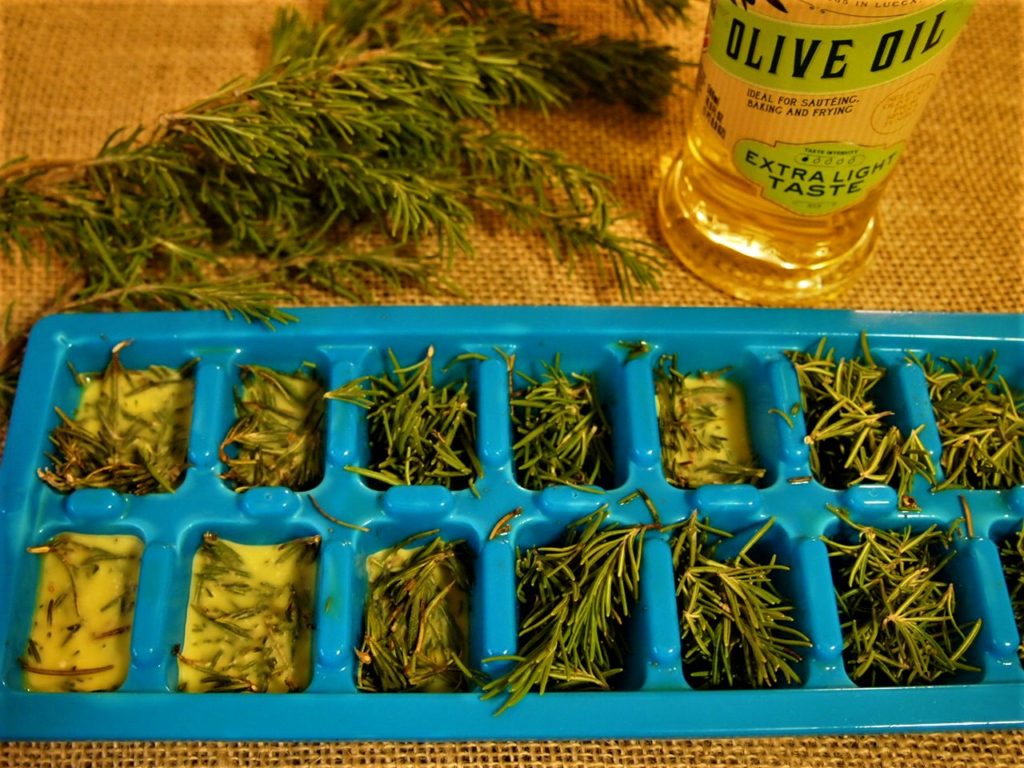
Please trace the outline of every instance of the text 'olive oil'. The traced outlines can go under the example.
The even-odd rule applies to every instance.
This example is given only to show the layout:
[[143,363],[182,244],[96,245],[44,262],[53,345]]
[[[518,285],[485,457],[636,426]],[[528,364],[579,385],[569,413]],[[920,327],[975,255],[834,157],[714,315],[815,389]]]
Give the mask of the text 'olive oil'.
[[662,182],[658,213],[666,239],[679,258],[700,277],[721,290],[751,302],[795,305],[841,292],[865,269],[878,235],[876,208],[883,188],[902,152],[975,1],[967,0],[712,0],[686,143]]

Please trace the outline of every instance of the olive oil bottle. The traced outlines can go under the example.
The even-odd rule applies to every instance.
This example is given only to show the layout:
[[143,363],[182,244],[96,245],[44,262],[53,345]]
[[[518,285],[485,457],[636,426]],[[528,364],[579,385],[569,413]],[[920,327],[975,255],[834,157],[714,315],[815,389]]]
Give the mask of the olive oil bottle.
[[712,0],[686,142],[662,181],[658,214],[666,240],[679,259],[705,281],[730,294],[756,303],[797,305],[839,294],[866,268],[878,235],[878,201],[976,0]]

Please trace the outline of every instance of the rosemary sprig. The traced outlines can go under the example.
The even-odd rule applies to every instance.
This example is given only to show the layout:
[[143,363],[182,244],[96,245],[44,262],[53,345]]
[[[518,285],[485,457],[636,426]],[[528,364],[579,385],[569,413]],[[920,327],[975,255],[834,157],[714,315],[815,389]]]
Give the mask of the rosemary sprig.
[[298,490],[307,490],[315,486],[322,477],[324,442],[323,428],[325,387],[317,378],[310,364],[292,374],[286,374],[261,366],[251,365],[242,367],[241,374],[243,385],[241,393],[236,392],[235,403],[237,418],[222,442],[219,450],[221,461],[229,468],[221,475],[240,492],[254,486],[283,486]]
[[922,369],[925,376],[942,446],[940,462],[945,478],[935,489],[961,488],[966,489],[1009,489],[1024,482],[1024,390],[1014,389],[999,372],[994,351],[988,356],[981,356],[976,362],[969,359],[959,361],[945,357],[937,359],[928,354],[923,360],[912,354],[907,357]]
[[672,557],[677,579],[677,594],[684,666],[689,681],[698,687],[771,687],[781,682],[800,683],[800,678],[793,666],[802,658],[797,648],[812,645],[806,635],[792,625],[793,605],[780,594],[772,579],[773,573],[788,570],[787,566],[777,563],[774,555],[765,563],[759,563],[749,554],[752,548],[767,532],[775,521],[770,519],[747,541],[738,554],[728,559],[716,557],[717,546],[731,534],[712,527],[695,512],[673,533]]
[[[581,255],[618,279],[625,295],[655,283],[662,251],[658,245],[617,234],[614,225],[623,215],[605,177],[498,127],[500,114],[510,107],[555,108],[585,96],[620,102],[651,112],[670,91],[680,63],[668,45],[605,37],[589,40],[549,18],[538,18],[506,0],[409,0],[328,0],[319,19],[307,19],[293,11],[281,12],[271,38],[272,59],[257,76],[235,80],[195,103],[167,111],[152,127],[114,131],[94,156],[68,159],[13,159],[0,163],[0,252],[30,260],[52,253],[69,267],[73,280],[47,311],[217,308],[267,322],[288,320],[276,307],[291,298],[296,286],[309,286],[351,300],[368,300],[374,285],[416,284],[428,291],[453,288],[438,256],[473,250],[469,232],[478,211],[492,211],[511,225],[539,232],[570,265]],[[0,411],[7,412],[27,326],[0,347]],[[636,16],[645,8],[665,23],[684,18],[688,0],[623,0]]]
[[48,455],[53,467],[38,470],[39,477],[57,491],[68,492],[81,488],[110,488],[122,493],[143,494],[174,491],[183,479],[187,465],[187,451],[194,383],[189,379],[194,360],[177,369],[156,365],[137,370],[125,368],[120,360],[120,353],[128,341],[114,346],[107,367],[99,374],[75,374],[83,393],[73,419],[57,407],[60,423],[49,436],[55,450]]
[[621,672],[626,652],[625,623],[639,594],[640,569],[644,534],[656,525],[605,526],[608,510],[607,505],[570,525],[563,544],[533,547],[516,555],[517,599],[520,605],[519,644],[517,655],[486,660],[514,662],[512,668],[483,686],[485,700],[507,693],[498,714],[519,702],[531,691],[562,690],[609,690],[614,677]]
[[543,363],[543,376],[537,380],[510,366],[510,377],[522,378],[526,386],[511,393],[510,402],[514,444],[513,453],[519,482],[525,489],[538,490],[555,483],[581,486],[611,483],[614,465],[611,450],[611,428],[601,403],[596,378],[590,373],[566,373],[561,369],[560,356],[556,354],[552,363]]
[[205,533],[193,563],[193,576],[184,645],[173,650],[179,666],[179,690],[193,692],[287,692],[303,690],[311,677],[310,634],[313,628],[313,594],[316,564],[320,547],[320,536],[295,539],[276,545],[245,546],[223,540],[213,533]]
[[324,397],[350,403],[366,409],[371,460],[366,468],[351,465],[346,468],[363,476],[377,486],[434,484],[457,489],[471,486],[483,473],[476,451],[475,412],[471,410],[469,387],[466,379],[441,386],[434,385],[433,367],[434,347],[429,347],[423,360],[402,367],[393,351],[387,352],[392,370],[381,375],[363,376],[327,393]]
[[935,470],[931,457],[919,438],[922,425],[905,435],[897,427],[885,423],[893,412],[879,410],[872,398],[873,390],[887,373],[873,361],[866,336],[861,334],[862,356],[836,360],[834,348],[826,348],[827,340],[823,337],[813,352],[791,350],[786,352],[797,374],[808,433],[805,440],[810,447],[810,466],[815,476],[822,482],[833,487],[848,487],[864,483],[888,484],[897,488],[899,509],[916,511],[920,509],[910,492],[916,475],[935,483]]
[[707,484],[754,483],[764,476],[765,470],[757,466],[749,450],[749,443],[743,418],[741,394],[722,377],[726,370],[700,371],[695,375],[678,371],[676,354],[662,355],[655,370],[655,386],[663,468],[670,483],[687,489]]
[[844,638],[844,657],[848,674],[856,682],[867,686],[927,684],[960,671],[978,671],[964,660],[967,652],[981,630],[981,618],[968,627],[959,623],[955,616],[956,602],[954,585],[943,578],[942,571],[957,553],[952,546],[956,525],[943,532],[936,524],[917,534],[908,526],[901,531],[883,530],[854,522],[846,511],[832,506],[830,510],[854,533],[853,540],[823,538],[829,550]]
[[1024,664],[1024,525],[1016,534],[1010,536],[1004,541],[1000,550],[1005,577],[1017,626],[1021,636],[1021,642],[1018,648],[1018,655]]
[[463,690],[475,681],[468,667],[468,638],[470,574],[468,567],[469,553],[464,541],[447,542],[438,535],[425,545],[409,548],[414,541],[436,534],[432,531],[414,536],[371,557],[369,561],[369,589],[364,612],[364,635],[357,657],[359,661],[356,686],[363,691],[415,691],[446,692]]

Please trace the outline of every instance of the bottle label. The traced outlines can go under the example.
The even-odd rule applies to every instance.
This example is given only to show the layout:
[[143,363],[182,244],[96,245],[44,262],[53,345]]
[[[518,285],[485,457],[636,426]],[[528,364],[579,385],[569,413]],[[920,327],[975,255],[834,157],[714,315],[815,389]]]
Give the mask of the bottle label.
[[955,40],[966,23],[976,0],[796,0],[712,0],[698,92],[698,115],[725,144],[737,172],[759,188],[763,197],[797,214],[825,215],[857,203],[886,179],[895,164],[934,87]]

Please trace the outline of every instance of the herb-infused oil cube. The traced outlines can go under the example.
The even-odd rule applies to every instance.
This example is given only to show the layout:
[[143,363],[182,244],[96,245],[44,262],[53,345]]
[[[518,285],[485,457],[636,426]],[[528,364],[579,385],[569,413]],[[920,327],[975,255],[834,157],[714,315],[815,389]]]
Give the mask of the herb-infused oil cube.
[[957,555],[953,545],[955,526],[945,531],[935,525],[916,533],[909,526],[896,532],[855,523],[844,509],[829,507],[845,526],[847,534],[824,540],[828,548],[844,640],[844,661],[851,680],[863,686],[930,684],[961,671],[979,671],[964,659],[981,628],[981,618],[968,625],[956,620],[956,587],[943,576],[944,567]]
[[472,685],[472,676],[468,668],[470,571],[468,567],[469,553],[463,541],[447,542],[438,536],[424,546],[408,548],[417,536],[374,554],[367,561],[369,592],[365,606],[362,644],[357,652],[359,662],[358,683],[359,690],[388,692],[405,691],[448,692],[463,690]]
[[934,483],[935,472],[931,457],[919,436],[921,425],[906,434],[886,420],[894,414],[880,409],[875,401],[877,387],[887,373],[872,357],[866,336],[861,335],[861,356],[836,359],[835,349],[826,347],[827,340],[822,338],[813,353],[790,349],[786,354],[794,368],[800,387],[801,406],[805,416],[811,470],[820,482],[832,488],[844,488],[866,483],[891,485],[897,488],[899,509],[919,512],[919,505],[910,493],[915,476],[921,476]]
[[1019,658],[1024,662],[1024,525],[1020,530],[1012,534],[1004,541],[1000,551],[1007,585],[1009,592],[1012,607],[1018,630],[1021,636],[1021,642],[1017,649]]
[[315,486],[322,478],[324,445],[323,426],[325,389],[310,364],[292,374],[280,373],[264,366],[243,366],[241,373],[243,384],[241,392],[236,394],[237,419],[220,445],[220,457],[229,469],[221,476],[232,484],[237,492],[256,486],[281,486],[297,490],[307,490]]
[[110,361],[103,372],[96,374],[75,374],[82,391],[79,404],[73,418],[57,408],[61,422],[49,436],[55,450],[49,456],[53,467],[38,471],[40,478],[56,490],[68,492],[81,488],[109,488],[122,493],[143,494],[173,491],[183,481],[187,463],[187,447],[195,382],[190,377],[194,360],[177,369],[156,365],[143,369],[127,369],[120,362],[120,352],[128,343],[123,341],[112,349]]
[[742,391],[737,385],[722,376],[723,371],[686,374],[678,372],[676,355],[665,355],[655,372],[656,403],[659,423],[663,469],[669,482],[684,489],[713,484],[753,483],[764,476],[764,470],[756,466],[753,458],[746,424]]
[[30,634],[25,652],[20,660],[25,688],[36,691],[107,691],[120,687],[126,678],[130,661],[130,641],[143,543],[132,535],[95,535],[63,532],[43,545],[29,548],[28,552],[41,556],[41,570]]
[[922,369],[929,388],[929,394],[942,446],[940,462],[945,478],[934,490],[951,488],[972,489],[1007,489],[1024,484],[1024,390],[1015,390],[999,372],[994,352],[975,361],[926,356],[923,360],[911,355],[910,359]]
[[557,354],[551,364],[544,363],[542,377],[534,378],[518,370],[511,370],[512,382],[522,378],[525,386],[512,392],[510,402],[512,415],[514,460],[519,483],[529,490],[540,490],[553,484],[584,485],[603,485],[611,483],[614,466],[611,447],[611,427],[599,397],[596,377],[588,373],[564,372]]
[[810,646],[810,639],[793,625],[793,605],[780,593],[773,580],[774,573],[789,570],[772,556],[765,563],[751,555],[751,550],[774,524],[771,519],[748,539],[738,553],[730,557],[718,556],[717,549],[730,534],[713,528],[694,514],[673,533],[672,546],[684,670],[691,685],[700,688],[760,688],[801,681],[794,667],[802,658],[797,648]]
[[245,545],[227,541],[207,532],[194,558],[184,641],[176,653],[179,673],[178,689],[187,692],[291,692],[306,689],[311,677],[311,646],[316,568],[320,546],[319,535],[268,545]]

